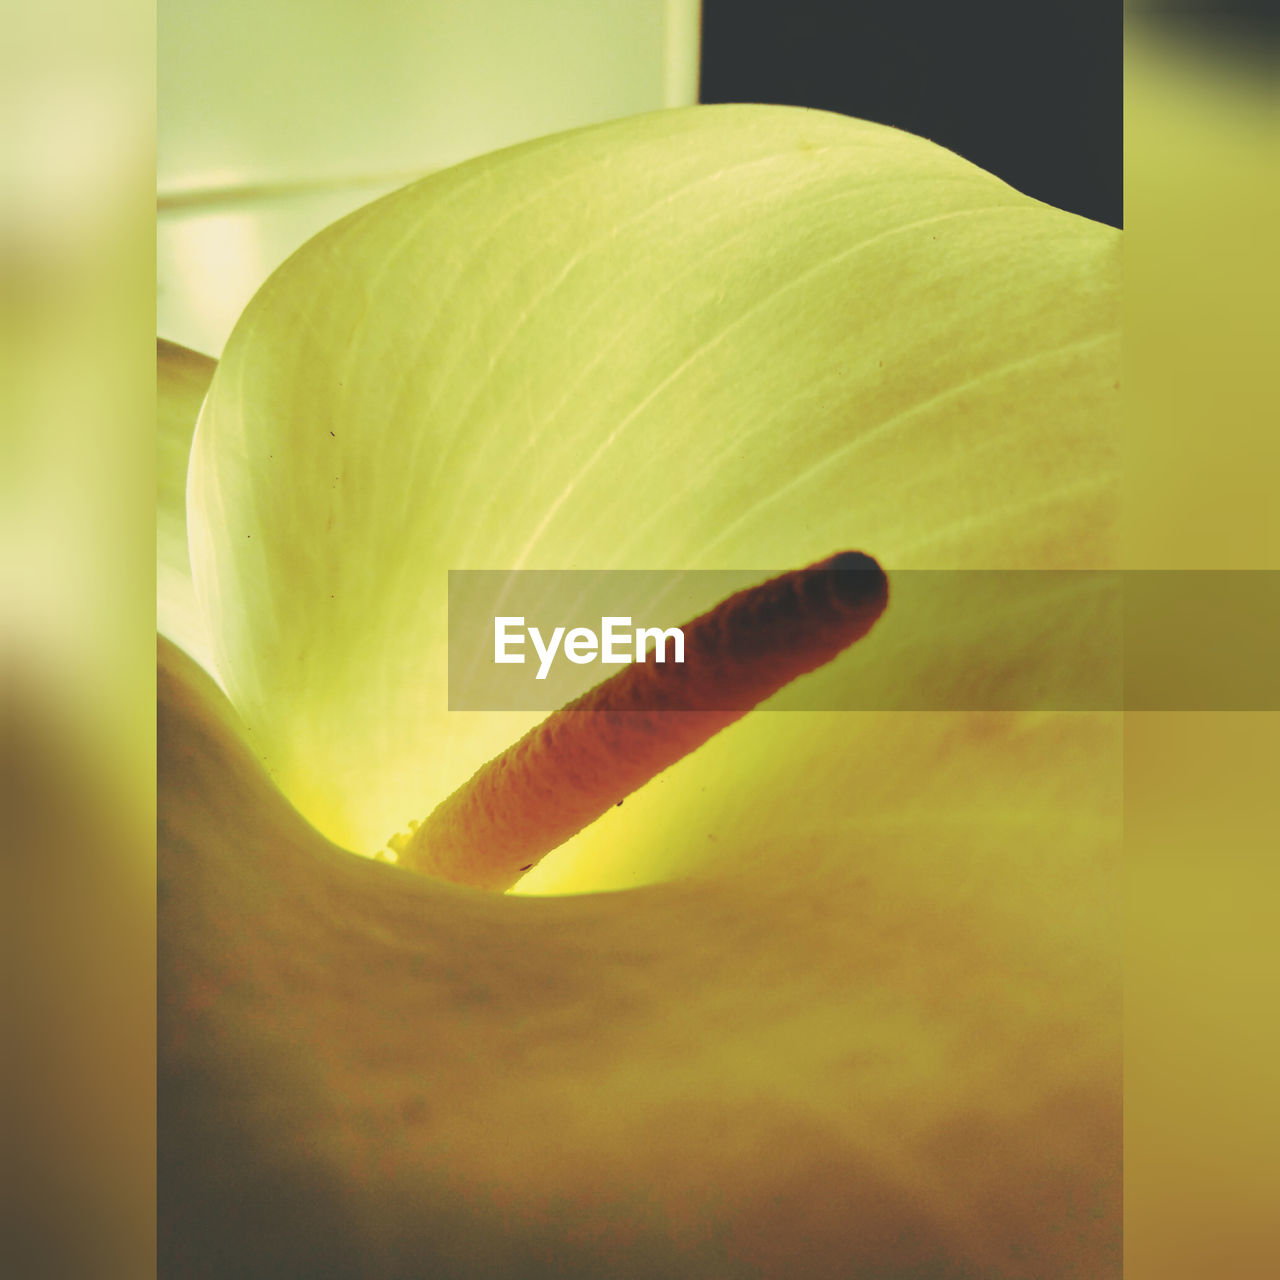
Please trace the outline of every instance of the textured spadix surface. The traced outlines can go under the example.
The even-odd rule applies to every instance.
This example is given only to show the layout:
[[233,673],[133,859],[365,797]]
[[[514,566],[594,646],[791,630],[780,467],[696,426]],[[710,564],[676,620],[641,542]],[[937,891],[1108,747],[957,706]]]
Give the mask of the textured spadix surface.
[[[446,571],[452,568],[793,568],[850,545],[873,552],[887,569],[1104,567],[1111,564],[1115,466],[1117,232],[1037,204],[949,152],[895,130],[794,108],[722,107],[660,113],[538,141],[440,173],[355,213],[304,247],[264,286],[229,341],[197,431],[188,490],[193,571],[215,645],[218,672],[274,778],[310,821],[341,846],[371,852],[519,734],[528,718],[448,715],[445,709]],[[544,864],[543,888],[631,884],[805,844],[839,861],[862,832],[927,826],[1066,822],[1081,831],[1103,821],[1093,726],[1063,717],[785,715],[753,716]],[[868,679],[911,680],[928,652],[895,631],[892,608],[875,636],[841,661],[862,664]],[[922,672],[943,695],[989,677],[975,669]],[[1077,615],[1083,653],[1094,643],[1087,601]]]

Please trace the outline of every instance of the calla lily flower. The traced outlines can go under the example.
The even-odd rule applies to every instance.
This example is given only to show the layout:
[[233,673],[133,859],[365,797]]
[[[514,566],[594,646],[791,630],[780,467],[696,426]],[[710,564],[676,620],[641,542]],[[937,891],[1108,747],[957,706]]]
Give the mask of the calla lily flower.
[[[1042,205],[922,138],[821,112],[746,106],[665,111],[531,142],[442,172],[360,209],[297,251],[251,302],[218,363],[161,348],[162,562],[160,689],[161,1256],[178,1275],[1096,1277],[1119,1274],[1119,713],[963,711],[999,673],[933,659],[927,638],[948,619],[884,620],[834,664],[868,683],[928,686],[937,712],[751,712],[557,850],[507,896],[444,884],[373,856],[537,719],[445,710],[448,569],[792,569],[856,545],[899,570],[1112,568],[1118,479],[1117,232]],[[1074,638],[1087,662],[1106,644],[1087,599],[1073,604]]]

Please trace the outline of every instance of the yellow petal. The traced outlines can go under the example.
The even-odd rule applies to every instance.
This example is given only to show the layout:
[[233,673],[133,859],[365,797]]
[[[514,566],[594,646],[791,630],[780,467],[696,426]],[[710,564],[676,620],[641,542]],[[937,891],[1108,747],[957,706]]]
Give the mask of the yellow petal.
[[208,626],[195,597],[189,560],[186,517],[186,497],[188,462],[197,418],[217,362],[211,358],[162,339],[157,341],[157,444],[156,467],[157,489],[157,624],[159,632],[191,654],[207,670],[213,670],[213,650],[208,635]]
[[[196,434],[189,513],[197,587],[215,625],[218,671],[289,797],[333,840],[370,852],[527,727],[527,717],[449,715],[444,709],[446,571],[451,568],[789,568],[852,545],[874,553],[890,572],[917,567],[1050,568],[1109,565],[1114,518],[1117,232],[1042,206],[937,146],[891,129],[795,108],[721,107],[659,113],[530,143],[429,178],[352,215],[303,248],[260,292],[229,342]],[[718,772],[696,757],[684,767],[695,809],[663,810],[664,831],[699,813],[726,779],[778,836],[804,816],[770,780],[789,770],[836,787],[833,760],[857,769],[862,792],[893,801],[940,746],[936,727],[899,725],[887,740],[859,716],[817,724],[791,713],[782,730],[742,726]],[[895,635],[892,608],[876,638],[885,669],[919,637]],[[985,730],[942,726],[944,737],[981,742]],[[931,672],[942,694],[972,673]]]
[[[789,847],[746,872],[625,892],[546,900],[484,894],[447,886],[344,853],[312,829],[271,785],[223,697],[183,654],[160,645],[159,1158],[162,1270],[212,1275],[741,1277],[926,1275],[1055,1280],[1119,1275],[1119,985],[1112,840],[1067,825],[1047,832],[1027,823],[959,825],[925,851],[896,829],[870,833],[862,860],[838,859],[789,875]],[[900,874],[902,853],[913,862],[976,869],[971,875]]]

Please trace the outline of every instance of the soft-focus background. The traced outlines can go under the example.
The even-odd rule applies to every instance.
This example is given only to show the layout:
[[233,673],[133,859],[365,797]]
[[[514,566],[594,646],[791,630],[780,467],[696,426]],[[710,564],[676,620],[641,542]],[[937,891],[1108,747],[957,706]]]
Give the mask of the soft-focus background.
[[595,120],[692,102],[775,102],[826,109],[892,125],[934,139],[1045,202],[1119,226],[1122,200],[1122,8],[1118,0],[935,0],[875,5],[812,0],[704,0],[700,43],[698,0],[562,0],[534,5],[518,0],[465,5],[373,0],[364,5],[250,0],[161,0],[158,11],[158,325],[161,335],[215,356],[257,284],[298,244],[349,210],[421,174],[487,150]]
[[899,3],[840,2],[833,0],[705,0],[701,98],[704,102],[767,101],[826,109],[899,127],[950,148],[1034,198],[1112,225],[1120,225],[1122,194],[1122,4],[1117,0],[909,0]]
[[160,0],[158,7],[157,316],[160,335],[216,357],[241,310],[270,271],[306,239],[351,210],[434,169],[519,141],[607,119],[696,101],[698,77],[699,0],[474,0],[464,4],[443,0],[364,0],[360,3],[305,0]]
[[[4,552],[0,564],[0,688],[3,692],[3,1043],[7,1275],[145,1277],[152,1257],[153,626],[153,9],[130,0],[50,0],[11,15],[0,51],[0,280],[0,375]],[[1280,719],[1263,713],[1175,715],[1132,716],[1126,755],[1130,847],[1127,1243],[1129,1280],[1265,1276],[1275,1256],[1273,1197],[1280,1128],[1274,1089],[1276,979],[1274,834],[1279,827]],[[1130,563],[1145,567],[1277,568],[1275,382],[1278,202],[1275,42],[1260,15],[1151,0],[1128,20],[1126,221],[1129,229]],[[963,63],[952,22],[934,26],[916,5],[898,6],[921,15],[898,66]],[[835,63],[821,24],[789,26],[780,5],[772,18],[777,56]],[[1004,47],[1041,74],[1060,46],[1050,39]],[[831,12],[864,14],[861,43],[874,48],[879,14],[868,5],[831,4]],[[965,152],[1039,197],[1072,204],[971,149]],[[994,117],[1026,111],[1024,95],[1006,93]],[[209,118],[231,110],[217,93],[201,104]],[[965,151],[940,129],[897,120]],[[977,28],[980,39],[999,48],[1002,30]]]

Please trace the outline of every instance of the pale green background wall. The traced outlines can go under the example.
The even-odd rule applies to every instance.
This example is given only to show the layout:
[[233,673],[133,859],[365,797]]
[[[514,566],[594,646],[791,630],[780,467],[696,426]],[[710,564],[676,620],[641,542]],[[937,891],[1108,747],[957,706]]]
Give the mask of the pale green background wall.
[[158,67],[158,326],[160,335],[217,355],[243,305],[268,273],[297,245],[343,213],[425,172],[510,143],[594,121],[696,100],[699,0],[208,0],[160,0]]

